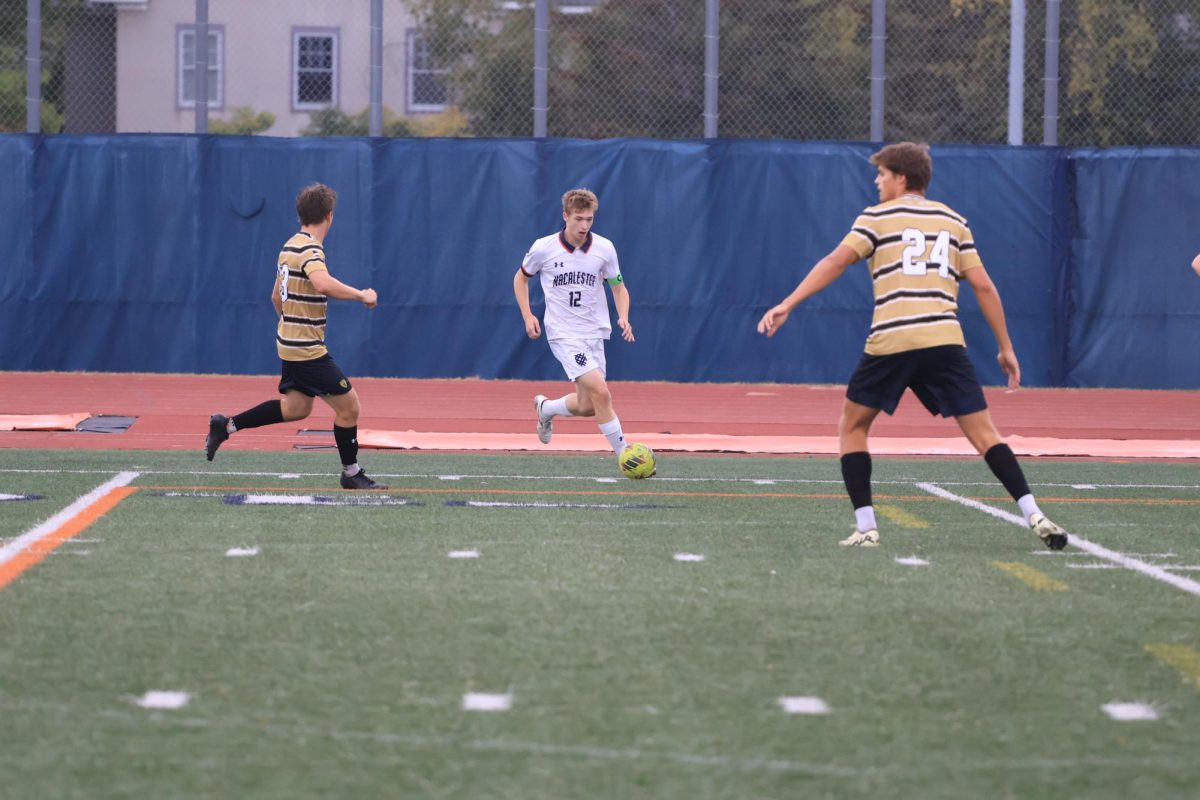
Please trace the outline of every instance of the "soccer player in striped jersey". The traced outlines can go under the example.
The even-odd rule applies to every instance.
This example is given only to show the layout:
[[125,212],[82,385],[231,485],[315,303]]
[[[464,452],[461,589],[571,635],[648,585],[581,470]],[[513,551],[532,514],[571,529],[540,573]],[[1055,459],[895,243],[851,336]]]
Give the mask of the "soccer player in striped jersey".
[[999,345],[998,360],[1012,391],[1020,385],[1020,369],[1008,332],[999,293],[984,268],[966,220],[947,205],[924,197],[933,172],[927,147],[909,142],[890,144],[871,156],[881,203],[864,209],[838,247],[819,261],[789,296],[764,314],[756,329],[772,337],[800,303],[831,284],[853,263],[866,258],[874,289],[874,314],[864,354],[848,384],[839,430],[842,475],[856,515],[855,531],[839,544],[846,546],[876,546],[880,541],[870,492],[871,458],[868,449],[869,429],[880,411],[892,414],[906,388],[910,388],[930,413],[955,418],[962,431],[1017,503],[1033,532],[1053,551],[1067,545],[1067,534],[1040,511],[1013,451],[1002,440],[991,419],[979,380],[969,359],[957,314],[958,283],[965,280],[974,290],[979,306]]
[[337,193],[321,183],[304,187],[295,201],[301,229],[284,244],[277,260],[277,273],[271,299],[279,319],[276,338],[277,352],[281,361],[281,379],[277,389],[284,399],[268,401],[229,418],[220,413],[211,415],[206,444],[206,458],[211,461],[219,447],[234,431],[306,418],[311,413],[314,397],[320,396],[334,411],[334,438],[343,467],[340,483],[346,489],[387,489],[367,476],[358,463],[357,423],[361,405],[356,391],[327,350],[325,340],[327,299],[331,298],[359,301],[372,310],[378,302],[374,289],[357,289],[332,277],[325,260],[323,243],[332,224]]
[[629,321],[630,297],[625,285],[613,243],[591,230],[598,207],[598,197],[588,189],[572,189],[562,196],[564,229],[534,241],[514,276],[514,291],[528,337],[536,340],[542,333],[542,325],[530,309],[529,282],[538,274],[545,298],[545,332],[551,349],[569,379],[575,383],[575,392],[553,400],[539,394],[534,399],[539,440],[549,444],[554,416],[594,416],[601,431],[618,457],[627,445],[607,384],[604,341],[612,335],[605,284],[609,285],[617,312],[617,323],[625,342],[635,342],[633,329]]

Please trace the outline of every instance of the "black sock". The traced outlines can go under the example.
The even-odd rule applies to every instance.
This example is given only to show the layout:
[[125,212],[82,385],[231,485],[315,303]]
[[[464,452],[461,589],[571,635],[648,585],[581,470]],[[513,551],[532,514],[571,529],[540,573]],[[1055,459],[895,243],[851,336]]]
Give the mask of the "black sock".
[[284,422],[280,400],[273,400],[264,402],[233,417],[233,423],[238,430],[253,428]]
[[1014,500],[1031,493],[1025,477],[1015,455],[1007,444],[1001,442],[989,449],[983,457],[991,470],[1004,486]]
[[872,463],[869,452],[861,451],[844,454],[841,458],[841,466],[844,483],[853,506],[856,509],[872,505],[871,480]]
[[335,424],[333,428],[335,440],[343,466],[348,466],[356,463],[358,451],[357,432],[357,426],[341,427]]

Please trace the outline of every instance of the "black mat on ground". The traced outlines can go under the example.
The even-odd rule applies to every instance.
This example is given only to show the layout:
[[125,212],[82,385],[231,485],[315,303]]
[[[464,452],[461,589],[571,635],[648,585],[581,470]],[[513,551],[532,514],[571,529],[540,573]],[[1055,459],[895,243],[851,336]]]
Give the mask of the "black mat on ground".
[[75,430],[81,432],[106,433],[124,433],[136,421],[138,417],[108,415],[93,415],[77,425]]

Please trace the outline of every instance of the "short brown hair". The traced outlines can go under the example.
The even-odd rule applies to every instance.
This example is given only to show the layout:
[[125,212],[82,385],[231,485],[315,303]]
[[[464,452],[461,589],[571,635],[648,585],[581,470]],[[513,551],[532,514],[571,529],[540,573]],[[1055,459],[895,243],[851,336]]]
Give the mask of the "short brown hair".
[[583,188],[568,190],[563,196],[562,201],[564,213],[569,214],[577,210],[583,211],[590,210],[594,212],[598,210],[599,204],[597,196],[590,190]]
[[333,210],[336,204],[337,194],[333,189],[321,183],[313,183],[303,188],[298,195],[296,201],[296,208],[301,225],[317,225],[324,221]]
[[932,162],[929,152],[928,145],[911,142],[901,142],[888,145],[871,156],[869,160],[873,165],[885,167],[892,172],[905,177],[907,189],[914,191],[924,191],[928,186],[932,177]]

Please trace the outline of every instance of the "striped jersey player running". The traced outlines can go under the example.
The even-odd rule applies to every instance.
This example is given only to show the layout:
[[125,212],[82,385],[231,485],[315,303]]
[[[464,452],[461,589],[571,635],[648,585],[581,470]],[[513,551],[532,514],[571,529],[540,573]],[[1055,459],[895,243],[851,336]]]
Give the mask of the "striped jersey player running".
[[514,276],[514,292],[529,339],[539,338],[543,327],[530,308],[529,283],[538,274],[545,299],[544,327],[551,350],[575,386],[575,392],[553,400],[539,394],[534,399],[537,418],[537,433],[542,443],[550,443],[554,416],[594,416],[601,431],[618,457],[627,444],[606,381],[605,340],[611,337],[611,327],[605,284],[609,285],[617,312],[617,323],[625,342],[635,342],[633,329],[629,321],[630,297],[622,277],[614,243],[591,230],[599,204],[596,195],[587,189],[571,189],[562,197],[564,226],[561,231],[535,240]]
[[968,356],[957,314],[958,283],[964,280],[974,289],[979,306],[999,345],[998,360],[1012,390],[1019,386],[1020,372],[998,292],[984,268],[966,220],[947,205],[924,197],[933,169],[927,147],[909,142],[888,145],[870,157],[881,202],[864,210],[837,248],[820,260],[787,298],[764,314],[756,329],[772,337],[799,303],[831,284],[853,263],[866,258],[874,289],[874,313],[863,356],[849,382],[839,428],[842,476],[855,511],[856,528],[841,546],[877,546],[879,538],[871,494],[871,459],[868,449],[868,431],[881,410],[892,415],[907,387],[933,415],[954,417],[964,434],[1017,503],[1033,532],[1052,550],[1064,548],[1068,535],[1040,511],[1013,451],[1002,440],[991,419],[979,380]]
[[276,346],[281,365],[281,378],[277,388],[282,399],[269,400],[231,417],[220,413],[211,414],[205,448],[207,460],[212,461],[220,445],[236,431],[304,419],[312,412],[315,397],[320,397],[334,412],[333,434],[342,465],[340,485],[349,490],[379,490],[389,488],[371,479],[357,462],[360,403],[356,390],[329,353],[325,343],[328,298],[358,301],[370,310],[377,306],[376,290],[355,288],[331,276],[322,246],[332,226],[337,192],[317,182],[302,189],[295,202],[301,229],[286,241],[279,254],[271,300],[278,317]]

